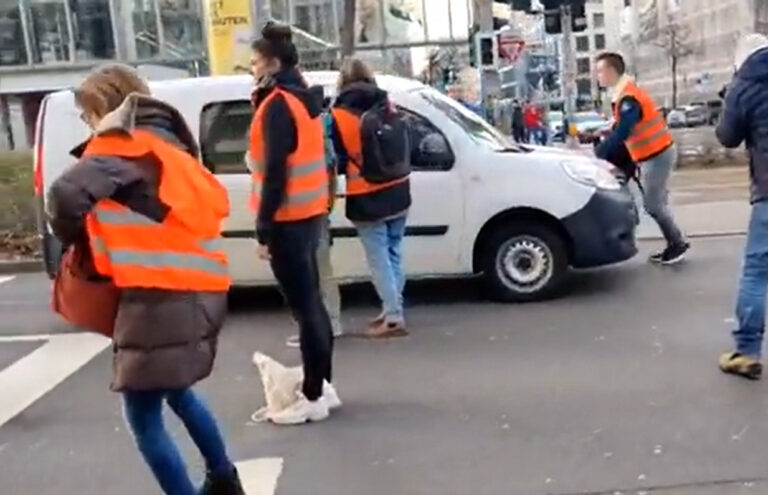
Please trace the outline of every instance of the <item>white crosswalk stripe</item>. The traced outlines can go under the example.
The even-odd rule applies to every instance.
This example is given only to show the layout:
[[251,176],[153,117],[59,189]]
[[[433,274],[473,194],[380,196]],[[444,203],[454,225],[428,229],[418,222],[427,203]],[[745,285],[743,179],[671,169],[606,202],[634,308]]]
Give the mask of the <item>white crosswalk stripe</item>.
[[[54,335],[42,334],[30,335],[0,336],[0,344],[39,342],[45,342],[41,347],[21,358],[0,372],[0,427],[11,420],[77,371],[109,346],[111,340],[92,333],[72,333]],[[266,457],[244,460],[236,464],[247,495],[274,495],[283,469],[283,457]],[[0,279],[0,284],[8,280]]]
[[[0,427],[20,413],[74,373],[111,344],[110,340],[92,333],[74,333],[39,337],[47,343],[0,371]],[[29,342],[33,340],[30,336],[20,336],[16,337],[4,337],[2,343]]]
[[13,276],[0,276],[0,284],[6,283],[11,281],[15,279],[17,277]]
[[275,495],[278,480],[282,472],[283,466],[283,458],[256,458],[236,463],[236,464],[246,495]]

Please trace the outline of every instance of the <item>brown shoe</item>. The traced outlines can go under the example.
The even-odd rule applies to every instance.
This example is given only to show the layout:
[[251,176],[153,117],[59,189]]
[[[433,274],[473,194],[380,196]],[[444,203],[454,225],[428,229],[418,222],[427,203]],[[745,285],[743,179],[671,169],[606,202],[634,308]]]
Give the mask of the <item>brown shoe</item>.
[[409,335],[404,323],[392,323],[382,322],[380,325],[371,327],[366,334],[366,336],[372,339],[384,339],[400,337],[404,337]]
[[375,318],[369,320],[368,324],[368,328],[371,329],[378,327],[384,324],[385,322],[385,317],[384,313],[382,313]]

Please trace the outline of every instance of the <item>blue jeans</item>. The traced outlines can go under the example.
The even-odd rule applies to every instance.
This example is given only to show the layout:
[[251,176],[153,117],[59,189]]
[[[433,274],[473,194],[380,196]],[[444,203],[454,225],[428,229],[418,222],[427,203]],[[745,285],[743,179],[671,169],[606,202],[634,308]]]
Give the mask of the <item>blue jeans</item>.
[[228,456],[220,433],[213,415],[193,391],[189,388],[175,391],[127,391],[123,393],[125,418],[135,438],[138,448],[166,495],[197,495],[198,491],[194,486],[188,475],[186,466],[176,446],[164,426],[162,412],[163,402],[166,401],[175,414],[180,418],[205,460],[207,469],[214,474],[226,474],[234,468]]
[[382,302],[382,313],[387,323],[404,323],[403,294],[405,283],[405,277],[402,264],[402,245],[406,224],[406,214],[396,218],[379,222],[361,223],[356,225],[366,256],[371,273],[374,286]]
[[762,354],[762,345],[765,326],[766,298],[768,287],[768,202],[763,201],[753,204],[749,226],[745,251],[742,275],[740,281],[736,312],[738,328],[733,334],[736,344],[736,350],[741,354],[759,359]]

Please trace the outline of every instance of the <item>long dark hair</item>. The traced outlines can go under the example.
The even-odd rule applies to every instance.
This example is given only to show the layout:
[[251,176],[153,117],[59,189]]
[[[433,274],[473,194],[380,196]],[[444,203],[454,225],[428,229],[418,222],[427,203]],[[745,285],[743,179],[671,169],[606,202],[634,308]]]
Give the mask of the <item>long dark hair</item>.
[[261,37],[253,42],[251,46],[253,50],[265,57],[279,60],[283,69],[289,69],[298,65],[299,59],[298,51],[292,40],[292,31],[290,26],[269,21],[263,28],[261,32]]

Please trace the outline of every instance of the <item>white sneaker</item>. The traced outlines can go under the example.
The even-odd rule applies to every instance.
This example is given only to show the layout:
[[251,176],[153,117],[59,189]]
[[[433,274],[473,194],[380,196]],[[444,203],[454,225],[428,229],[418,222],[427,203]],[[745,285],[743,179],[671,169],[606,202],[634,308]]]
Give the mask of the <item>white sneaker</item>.
[[310,401],[299,391],[297,401],[287,408],[275,414],[270,418],[272,422],[278,425],[297,425],[309,422],[318,422],[329,418],[329,408],[325,399],[322,397],[315,401]]
[[335,388],[330,382],[324,381],[323,388],[323,398],[329,410],[334,410],[339,408],[342,406],[342,402]]

